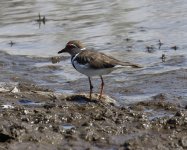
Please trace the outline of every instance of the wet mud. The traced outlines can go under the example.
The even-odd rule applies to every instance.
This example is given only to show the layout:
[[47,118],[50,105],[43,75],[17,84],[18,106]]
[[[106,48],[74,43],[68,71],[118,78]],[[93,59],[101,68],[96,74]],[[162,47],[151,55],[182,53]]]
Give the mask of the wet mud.
[[[98,94],[94,95],[92,100],[89,100],[87,94],[77,94],[67,95],[62,93],[54,92],[48,88],[44,88],[33,83],[19,82],[15,84],[1,84],[0,95],[1,99],[0,116],[0,149],[18,150],[31,149],[45,150],[76,149],[124,149],[128,150],[145,149],[187,149],[187,109],[185,105],[181,105],[180,101],[170,101],[165,93],[161,93],[152,97],[150,100],[138,102],[123,106],[118,104],[118,100],[112,99],[105,95],[100,102],[98,99]],[[187,70],[181,70],[184,72]]]
[[[114,81],[112,76],[105,76],[106,85],[105,94],[99,102],[97,91],[96,87],[91,101],[89,98],[86,78],[80,78],[79,80],[69,81],[61,79],[55,71],[65,71],[60,65],[51,65],[51,58],[35,58],[24,56],[14,56],[1,52],[1,57],[0,67],[1,71],[0,80],[0,149],[17,150],[34,149],[38,150],[83,149],[123,149],[127,150],[146,149],[187,149],[187,121],[186,80],[187,69],[183,69],[173,70],[155,74],[141,74],[129,80],[120,80]],[[95,79],[94,83],[99,85],[99,81]],[[149,95],[146,99],[140,95]],[[37,62],[46,65],[36,65]],[[122,99],[120,95],[128,96]],[[134,97],[138,97],[138,99],[133,100]],[[67,58],[58,58],[65,60]]]

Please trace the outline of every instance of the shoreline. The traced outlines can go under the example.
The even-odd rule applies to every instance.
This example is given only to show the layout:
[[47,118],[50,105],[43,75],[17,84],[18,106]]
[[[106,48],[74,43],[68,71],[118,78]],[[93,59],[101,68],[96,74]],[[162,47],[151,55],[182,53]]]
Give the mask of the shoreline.
[[21,83],[15,90],[0,92],[1,99],[0,132],[0,147],[5,149],[14,150],[18,150],[30,148],[43,150],[44,149],[83,149],[107,149],[111,148],[116,149],[167,149],[186,148],[187,145],[186,140],[187,119],[186,107],[182,107],[179,102],[170,102],[164,94],[156,95],[153,100],[139,102],[125,106],[117,106],[113,104],[95,99],[91,101],[84,95],[66,95],[52,92],[51,90],[42,88],[33,84]]
[[[0,149],[17,150],[23,150],[28,148],[41,150],[52,149],[56,150],[63,149],[155,149],[183,149],[187,148],[187,136],[186,132],[187,128],[187,102],[185,94],[186,88],[186,79],[187,69],[180,69],[153,75],[144,75],[132,81],[125,81],[126,84],[120,81],[110,82],[110,77],[105,78],[106,82],[111,87],[106,89],[106,94],[101,102],[97,100],[97,94],[94,95],[93,101],[89,101],[87,94],[74,94],[82,91],[86,91],[87,84],[81,79],[76,81],[64,82],[62,86],[57,85],[57,88],[65,88],[65,90],[74,90],[72,94],[65,94],[62,92],[57,92],[45,85],[41,86],[35,82],[39,79],[38,75],[46,76],[46,82],[55,84],[54,80],[48,78],[48,73],[52,74],[57,70],[63,68],[47,66],[41,68],[33,67],[36,61],[30,58],[21,57],[17,60],[18,56],[7,55],[3,57],[0,65],[1,69],[0,98],[1,96],[0,107],[1,114],[0,117]],[[124,95],[134,95],[138,93],[145,95],[149,92],[155,94],[145,100],[141,96],[139,101],[134,101],[130,98],[122,101],[119,97],[112,94],[112,92]],[[43,59],[39,62],[48,62],[48,59]],[[73,88],[73,84],[78,86]],[[110,103],[106,101],[110,99]]]

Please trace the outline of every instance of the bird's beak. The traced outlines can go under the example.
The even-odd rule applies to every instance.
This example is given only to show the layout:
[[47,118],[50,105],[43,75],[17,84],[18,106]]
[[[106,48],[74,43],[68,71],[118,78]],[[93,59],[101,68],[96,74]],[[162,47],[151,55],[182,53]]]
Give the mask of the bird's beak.
[[61,50],[57,53],[59,54],[65,52],[65,48]]

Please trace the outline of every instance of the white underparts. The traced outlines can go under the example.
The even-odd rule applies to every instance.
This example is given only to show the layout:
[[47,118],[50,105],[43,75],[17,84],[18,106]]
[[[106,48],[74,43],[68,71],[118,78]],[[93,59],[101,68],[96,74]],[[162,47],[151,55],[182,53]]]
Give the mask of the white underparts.
[[78,63],[77,61],[73,61],[73,64],[76,70],[81,73],[85,75],[90,77],[91,76],[99,76],[108,74],[114,70],[114,68],[105,68],[99,69],[91,68],[89,64],[88,63],[83,65],[83,64]]

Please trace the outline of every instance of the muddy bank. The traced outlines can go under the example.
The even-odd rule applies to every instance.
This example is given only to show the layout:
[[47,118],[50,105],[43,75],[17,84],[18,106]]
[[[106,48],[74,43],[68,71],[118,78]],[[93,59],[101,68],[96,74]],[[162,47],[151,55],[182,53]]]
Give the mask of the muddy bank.
[[126,106],[122,106],[116,105],[115,100],[111,103],[105,101],[105,99],[98,101],[96,96],[91,102],[86,95],[66,95],[59,93],[55,93],[50,90],[39,87],[33,84],[20,83],[15,86],[9,86],[6,91],[1,91],[0,95],[1,99],[0,130],[0,148],[3,149],[15,150],[34,149],[44,150],[48,149],[52,150],[67,149],[145,149],[183,149],[187,148],[187,117],[186,108],[181,106],[178,102],[171,102],[162,94],[152,97],[152,100],[140,102]]
[[[34,58],[22,56],[12,56],[5,53],[1,52],[2,57],[0,63],[1,74],[0,75],[0,132],[0,149],[16,150],[33,149],[43,150],[76,149],[130,149],[134,150],[139,149],[187,149],[187,116],[186,111],[187,107],[186,92],[186,69],[181,69],[159,73],[149,74],[135,74],[128,72],[122,72],[112,76],[106,76],[105,79],[106,86],[105,91],[106,94],[101,101],[96,100],[99,95],[95,94],[92,102],[88,99],[86,94],[79,94],[88,91],[88,85],[86,77],[71,81],[64,80],[64,76],[60,77],[55,71],[62,71],[64,74],[64,68],[59,65],[52,65],[49,58]],[[119,80],[120,77],[124,77],[124,73],[133,77],[125,78]],[[94,79],[94,85],[100,85],[99,80]],[[96,86],[93,93],[97,93],[98,88]],[[72,91],[67,94],[63,91]],[[62,58],[64,62],[68,58]],[[35,64],[41,62],[41,66]]]

